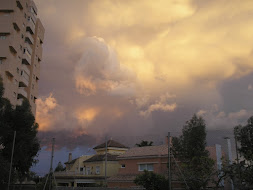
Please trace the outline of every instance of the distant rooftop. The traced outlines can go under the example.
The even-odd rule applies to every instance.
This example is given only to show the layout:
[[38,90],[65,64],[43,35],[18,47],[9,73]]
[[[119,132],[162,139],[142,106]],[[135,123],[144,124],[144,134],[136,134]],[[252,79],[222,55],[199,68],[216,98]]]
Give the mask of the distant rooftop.
[[[107,143],[107,147],[110,148],[108,147],[121,148],[129,148],[124,145],[116,141],[112,140],[108,140]],[[103,143],[99,145],[93,148],[93,149],[97,149],[104,148],[106,147],[106,143]]]
[[[105,161],[105,154],[98,154],[100,155],[95,155],[88,159],[83,162],[92,162],[101,161]],[[116,161],[116,159],[118,155],[113,155],[108,153],[107,156],[107,161]]]
[[70,162],[68,161],[63,164],[74,164],[75,162],[78,158],[71,160]]
[[133,158],[135,157],[152,156],[164,156],[168,155],[168,146],[166,145],[162,145],[158,146],[154,146],[136,147],[132,148],[128,150],[123,154],[119,156],[118,155],[118,159],[128,158],[129,157]]

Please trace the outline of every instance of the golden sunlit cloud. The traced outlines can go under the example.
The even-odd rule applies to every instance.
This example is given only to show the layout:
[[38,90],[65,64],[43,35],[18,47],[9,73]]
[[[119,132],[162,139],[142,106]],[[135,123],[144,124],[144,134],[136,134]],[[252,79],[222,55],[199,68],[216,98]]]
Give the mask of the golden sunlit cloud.
[[87,109],[81,109],[76,112],[75,115],[78,120],[81,124],[86,124],[92,122],[99,113],[99,109],[95,108],[89,108]]
[[57,101],[53,96],[53,94],[50,94],[48,97],[44,98],[39,98],[36,102],[37,106],[36,117],[36,121],[39,125],[39,130],[42,131],[46,131],[51,130],[51,128],[59,119],[64,117],[62,117],[64,114],[62,108],[58,105]]
[[[247,0],[212,0],[208,1],[188,0],[160,0],[156,1],[150,0],[141,1],[131,0],[108,0],[104,1],[98,0],[87,1],[77,0],[71,2],[71,7],[69,0],[35,0],[41,8],[40,13],[49,26],[50,40],[57,42],[55,47],[64,47],[67,55],[64,69],[68,70],[70,74],[74,79],[74,84],[67,83],[74,86],[79,98],[75,103],[79,105],[78,109],[72,107],[69,111],[82,127],[80,131],[84,133],[97,130],[103,124],[111,125],[125,116],[128,104],[131,102],[129,109],[140,118],[147,121],[154,112],[174,112],[190,104],[193,108],[195,103],[200,115],[208,115],[211,111],[202,105],[222,104],[224,100],[218,86],[230,80],[239,79],[253,72],[253,14],[253,0]],[[57,103],[48,98],[53,103],[48,105],[46,99],[38,100],[38,116],[43,130],[56,123],[50,112],[58,109],[62,112]],[[210,118],[230,118],[229,114],[222,109],[210,115]],[[82,98],[87,101],[81,105],[76,102]],[[241,108],[236,114],[247,115]],[[247,83],[248,91],[252,90],[252,84]],[[59,64],[63,60],[63,56],[59,56]],[[90,123],[91,127],[87,128],[86,123]],[[55,25],[61,21],[65,21],[59,25]],[[74,131],[80,128],[74,126]],[[111,103],[115,103],[112,108]],[[203,106],[201,110],[198,106]]]

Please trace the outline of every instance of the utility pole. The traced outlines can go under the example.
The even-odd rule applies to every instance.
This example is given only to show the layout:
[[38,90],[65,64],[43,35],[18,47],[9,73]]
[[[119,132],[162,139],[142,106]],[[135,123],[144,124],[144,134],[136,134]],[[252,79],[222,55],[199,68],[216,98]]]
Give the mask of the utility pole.
[[168,186],[168,190],[171,190],[171,158],[170,154],[171,156],[170,151],[170,132],[168,132],[168,183],[169,181]]
[[[53,138],[52,141],[52,145],[51,160],[49,173],[46,180],[43,190],[45,190],[47,183],[49,177],[49,190],[51,190],[52,182],[52,177],[54,176],[53,171],[53,164],[54,150],[55,138]],[[54,179],[55,181],[55,178]]]
[[9,190],[11,176],[12,166],[13,157],[15,144],[16,132],[15,130],[14,133],[13,143],[12,150],[11,158],[10,169],[9,173],[8,186],[8,190]]
[[106,143],[105,141],[105,184],[107,188],[107,135],[105,138]]

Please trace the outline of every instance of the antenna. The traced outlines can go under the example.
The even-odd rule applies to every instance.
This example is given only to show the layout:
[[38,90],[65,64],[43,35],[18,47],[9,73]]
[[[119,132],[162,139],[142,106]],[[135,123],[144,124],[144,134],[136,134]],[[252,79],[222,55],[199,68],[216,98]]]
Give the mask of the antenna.
[[49,180],[49,188],[47,189],[51,190],[52,184],[52,176],[54,179],[54,181],[56,185],[56,181],[53,169],[53,164],[54,152],[55,138],[52,138],[52,145],[51,160],[49,173],[46,180],[43,190],[45,190],[47,184],[48,178]]

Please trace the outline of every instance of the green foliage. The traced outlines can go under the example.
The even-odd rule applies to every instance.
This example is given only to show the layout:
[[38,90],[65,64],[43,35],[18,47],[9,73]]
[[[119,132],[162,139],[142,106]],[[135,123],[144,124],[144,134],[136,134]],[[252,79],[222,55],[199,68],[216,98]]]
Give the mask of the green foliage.
[[147,190],[167,190],[168,186],[168,181],[164,176],[157,174],[156,173],[145,170],[143,174],[138,175],[134,181],[135,184],[142,186]]
[[[37,162],[36,157],[40,147],[38,140],[36,136],[38,127],[38,123],[35,123],[35,119],[31,111],[30,103],[25,99],[22,105],[18,106],[14,109],[13,108],[9,101],[1,96],[0,99],[0,142],[4,147],[0,153],[1,159],[5,160],[6,162],[10,163],[12,148],[14,131],[16,131],[15,147],[14,151],[13,160],[13,170],[18,175],[19,181],[23,181],[26,176],[28,175],[30,167]],[[4,94],[1,91],[4,91],[1,81],[0,84],[0,95]],[[0,170],[1,175],[8,175],[5,170]],[[6,183],[5,179],[2,183]]]
[[151,146],[153,145],[153,142],[152,141],[148,141],[142,140],[141,143],[135,145],[138,147]]
[[234,132],[237,139],[240,143],[240,146],[242,146],[238,149],[240,153],[245,159],[251,163],[252,166],[253,162],[253,116],[249,118],[247,123],[245,126],[241,126],[241,125],[235,127]]
[[211,180],[215,171],[214,168],[214,162],[209,156],[209,152],[205,149],[206,145],[206,126],[204,120],[196,115],[193,115],[192,119],[186,122],[186,124],[183,128],[182,133],[183,133],[179,138],[175,137],[172,140],[173,147],[172,148],[172,152],[175,156],[178,161],[182,162],[180,166],[182,170],[184,176],[180,175],[180,173],[176,173],[180,180],[186,179],[186,181],[190,189],[198,190],[199,189],[205,189],[208,184]]
[[248,190],[253,189],[253,116],[248,119],[247,125],[243,126],[239,125],[234,128],[234,134],[237,141],[240,146],[239,146],[238,150],[240,154],[242,157],[234,163],[232,164],[226,163],[222,169],[222,176],[220,176],[220,180],[226,179],[228,178],[232,179],[234,184],[235,188],[242,190]]

